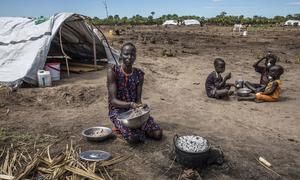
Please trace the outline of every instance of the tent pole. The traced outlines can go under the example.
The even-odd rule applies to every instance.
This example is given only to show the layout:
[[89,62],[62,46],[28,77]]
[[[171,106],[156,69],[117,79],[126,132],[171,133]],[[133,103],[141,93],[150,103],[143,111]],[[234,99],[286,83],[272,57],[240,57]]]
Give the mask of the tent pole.
[[67,74],[69,78],[70,75],[69,68],[68,59],[66,56],[65,58],[67,70]]
[[61,32],[62,26],[61,26],[59,30],[60,44],[61,50],[65,58],[67,69],[68,78],[70,75],[69,69],[68,58],[69,58],[66,54],[63,49],[62,38]]
[[95,35],[93,31],[93,48],[94,58],[94,62],[95,70],[97,70],[97,66],[96,57],[97,59],[96,54],[96,48]]

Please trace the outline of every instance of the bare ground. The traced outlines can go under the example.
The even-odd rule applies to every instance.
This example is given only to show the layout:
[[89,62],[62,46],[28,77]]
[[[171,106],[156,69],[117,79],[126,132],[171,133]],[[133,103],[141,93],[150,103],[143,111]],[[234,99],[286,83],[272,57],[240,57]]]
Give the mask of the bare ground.
[[[2,100],[3,104],[0,109],[0,134],[13,135],[8,138],[0,138],[0,145],[4,146],[21,141],[26,145],[31,143],[42,135],[51,135],[63,139],[56,150],[57,151],[72,139],[84,150],[99,149],[109,151],[115,156],[121,154],[134,154],[133,158],[117,166],[128,171],[124,174],[113,174],[115,179],[177,179],[182,169],[181,165],[173,163],[172,154],[173,144],[172,139],[175,134],[197,134],[205,137],[215,146],[220,146],[225,154],[226,163],[222,166],[214,166],[201,170],[202,179],[300,179],[300,135],[299,112],[300,66],[298,59],[300,52],[300,29],[266,28],[253,28],[246,38],[231,32],[231,28],[221,27],[200,28],[196,27],[189,28],[185,27],[166,29],[159,27],[136,27],[132,28],[118,27],[125,29],[125,33],[118,36],[109,37],[110,42],[116,47],[127,41],[132,41],[137,45],[138,55],[136,66],[141,68],[146,72],[143,94],[143,101],[153,107],[151,114],[164,130],[164,136],[162,141],[155,141],[149,140],[137,146],[131,146],[127,144],[120,138],[113,138],[108,141],[100,143],[91,143],[82,138],[80,133],[84,128],[101,125],[112,127],[107,115],[107,103],[106,72],[102,71],[80,74],[72,74],[71,78],[64,78],[53,87],[47,88],[22,88]],[[272,51],[280,57],[280,63],[285,69],[285,73],[282,77],[283,85],[283,91],[281,101],[273,103],[238,102],[234,96],[229,101],[220,101],[207,98],[204,89],[204,83],[207,76],[213,69],[213,60],[217,57],[223,57],[227,63],[226,72],[232,71],[232,82],[239,77],[255,82],[259,80],[259,75],[254,72],[252,64],[267,51]],[[261,155],[272,163],[274,170],[282,176],[280,177],[266,170],[254,159]],[[22,135],[27,137],[13,139]]]

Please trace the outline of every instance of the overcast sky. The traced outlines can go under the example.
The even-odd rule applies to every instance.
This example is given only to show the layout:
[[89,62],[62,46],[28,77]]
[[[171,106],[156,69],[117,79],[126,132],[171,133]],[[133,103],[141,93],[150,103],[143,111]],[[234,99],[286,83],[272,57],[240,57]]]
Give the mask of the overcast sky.
[[[108,11],[109,15],[113,15],[117,14],[122,17],[125,16],[130,17],[137,14],[144,16],[149,16],[152,11],[154,11],[156,17],[166,14],[191,15],[210,17],[218,15],[221,11],[225,11],[229,15],[242,15],[250,17],[256,15],[270,17],[277,15],[281,15],[285,16],[289,14],[293,14],[300,13],[300,0],[107,0]],[[0,0],[1,4],[0,9],[0,16],[30,16],[34,17],[43,16],[49,16],[59,12],[73,12],[89,16],[96,16],[100,18],[106,17],[104,5],[104,0]]]

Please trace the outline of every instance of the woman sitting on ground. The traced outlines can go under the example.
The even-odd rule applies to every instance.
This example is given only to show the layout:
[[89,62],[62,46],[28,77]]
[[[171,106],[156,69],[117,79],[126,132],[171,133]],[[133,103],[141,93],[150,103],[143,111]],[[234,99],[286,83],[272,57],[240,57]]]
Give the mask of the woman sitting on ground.
[[115,65],[108,69],[107,80],[107,84],[109,95],[109,117],[112,122],[115,126],[121,133],[125,140],[126,140],[130,143],[143,142],[146,136],[153,139],[160,140],[162,137],[162,130],[159,125],[155,123],[153,118],[151,116],[148,120],[141,128],[137,129],[131,129],[123,125],[117,118],[119,114],[127,111],[130,109],[144,106],[141,100],[142,91],[144,76],[144,72],[138,68],[134,68],[133,65],[136,59],[136,47],[131,43],[127,43],[122,46],[120,58],[121,62],[121,66]]

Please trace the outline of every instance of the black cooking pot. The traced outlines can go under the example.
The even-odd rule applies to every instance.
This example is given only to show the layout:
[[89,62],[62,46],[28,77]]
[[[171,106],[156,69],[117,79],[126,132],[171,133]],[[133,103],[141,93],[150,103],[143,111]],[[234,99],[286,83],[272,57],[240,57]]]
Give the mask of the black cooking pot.
[[177,146],[177,143],[176,143],[179,136],[176,133],[173,138],[174,148],[175,146],[175,151],[176,161],[183,165],[183,166],[188,167],[194,168],[201,167],[205,166],[209,156],[210,152],[210,145],[207,141],[208,144],[208,148],[205,150],[201,152],[188,152],[183,150]]

